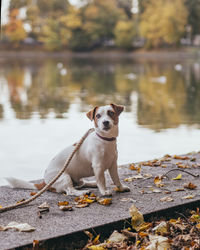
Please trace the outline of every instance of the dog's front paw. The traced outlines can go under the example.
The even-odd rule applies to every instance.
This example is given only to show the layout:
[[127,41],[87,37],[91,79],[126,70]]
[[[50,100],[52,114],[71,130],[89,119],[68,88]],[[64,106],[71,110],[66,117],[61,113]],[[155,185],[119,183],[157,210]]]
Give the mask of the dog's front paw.
[[115,190],[117,192],[130,192],[130,188],[129,187],[124,185],[125,186],[116,187]]
[[101,195],[104,196],[112,196],[112,190],[106,190],[102,192],[101,191]]

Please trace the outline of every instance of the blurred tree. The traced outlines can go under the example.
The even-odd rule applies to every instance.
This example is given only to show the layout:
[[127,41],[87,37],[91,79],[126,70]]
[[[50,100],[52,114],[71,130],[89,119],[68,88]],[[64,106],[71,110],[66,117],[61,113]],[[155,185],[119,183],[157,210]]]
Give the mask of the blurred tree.
[[40,11],[37,5],[30,5],[32,6],[28,6],[26,13],[26,22],[30,25],[31,29],[30,33],[29,31],[29,36],[35,39],[38,39],[39,35],[41,31],[42,25],[43,27],[43,22],[44,22],[42,18],[40,17],[39,13]]
[[186,0],[186,6],[188,10],[189,15],[188,16],[188,23],[192,28],[192,36],[197,35],[195,34],[200,34],[200,0]]
[[107,40],[112,39],[114,36],[114,28],[117,22],[120,18],[120,17],[124,16],[124,12],[117,7],[115,1],[113,0],[108,1],[106,0],[94,0],[91,4],[87,5],[83,10],[84,26],[84,30],[90,35],[91,39],[95,42]]
[[71,6],[69,7],[67,15],[62,15],[56,19],[51,17],[47,18],[46,21],[41,30],[40,40],[44,42],[47,49],[52,50],[60,49],[64,47],[68,46],[69,42],[72,37],[72,32],[77,29],[81,27],[82,23],[79,14],[79,10]]
[[129,49],[133,47],[133,41],[136,36],[137,38],[138,31],[137,33],[137,28],[133,21],[126,21],[120,20],[117,24],[114,31],[115,35],[115,42],[117,46],[122,48]]
[[5,26],[5,34],[11,42],[19,43],[21,41],[26,37],[26,34],[25,29],[24,29],[22,20],[18,19],[19,11],[18,9],[12,9],[10,12],[9,17],[9,21]]
[[121,0],[116,0],[117,2],[118,7],[123,9],[129,19],[133,18],[132,17],[132,4],[133,0],[125,0],[127,1]]
[[10,11],[14,9],[19,9],[23,7],[25,7],[29,4],[30,0],[10,0],[9,7],[9,9]]
[[167,0],[169,1],[161,0],[154,0],[150,1],[147,1],[144,6],[144,11],[141,16],[140,30],[142,36],[147,39],[147,47],[157,47],[163,44],[163,43],[167,43],[171,45],[178,43],[181,37],[185,30],[185,26],[187,22],[187,10],[184,4],[184,0]]
[[[42,35],[43,37],[43,30],[44,32],[43,26],[44,28],[44,25],[46,30],[46,26],[50,25],[49,30],[54,30],[56,21],[62,16],[67,14],[69,6],[70,6],[67,0],[41,0],[37,1],[27,0],[28,1],[27,6],[26,16],[27,16],[25,21],[30,25],[31,29],[31,30],[28,35],[36,39],[37,39]],[[53,21],[49,20],[53,19]]]

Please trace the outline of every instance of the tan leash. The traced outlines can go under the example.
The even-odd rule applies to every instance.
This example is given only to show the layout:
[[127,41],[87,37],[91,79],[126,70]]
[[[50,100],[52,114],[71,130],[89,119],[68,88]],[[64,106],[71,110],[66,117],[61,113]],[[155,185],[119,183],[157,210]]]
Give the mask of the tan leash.
[[72,159],[74,155],[78,150],[84,141],[90,133],[94,131],[94,128],[90,129],[83,135],[83,136],[77,144],[67,160],[63,167],[57,175],[43,188],[32,197],[26,200],[19,203],[4,207],[0,208],[0,213],[3,212],[10,210],[11,210],[20,206],[25,205],[26,205],[34,200],[47,190],[47,189],[53,185],[60,176],[64,173]]

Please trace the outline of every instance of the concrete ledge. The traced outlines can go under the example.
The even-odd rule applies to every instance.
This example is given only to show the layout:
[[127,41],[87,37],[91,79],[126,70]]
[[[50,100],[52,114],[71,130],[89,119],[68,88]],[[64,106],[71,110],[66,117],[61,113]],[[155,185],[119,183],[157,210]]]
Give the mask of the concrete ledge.
[[[129,210],[133,199],[135,204],[141,212],[147,216],[154,214],[165,209],[172,209],[178,206],[188,206],[192,204],[194,206],[199,203],[199,188],[200,186],[199,179],[182,172],[178,172],[180,168],[175,164],[180,161],[182,165],[188,165],[190,168],[185,170],[195,175],[199,174],[200,162],[200,152],[187,155],[188,159],[183,160],[170,158],[170,161],[163,161],[161,165],[147,166],[143,162],[140,175],[150,174],[153,176],[149,178],[135,179],[130,182],[125,183],[131,188],[131,192],[127,193],[115,193],[113,190],[112,204],[109,206],[104,206],[94,203],[85,208],[76,208],[72,211],[62,211],[57,207],[57,202],[66,200],[72,203],[75,197],[69,197],[59,194],[47,192],[37,199],[25,207],[5,212],[0,214],[0,225],[7,225],[10,221],[26,222],[35,227],[35,231],[30,233],[18,232],[10,230],[6,231],[0,231],[0,249],[8,249],[19,248],[32,245],[33,240],[45,241],[46,246],[53,241],[59,243],[55,249],[62,249],[64,241],[76,239],[76,235],[82,235],[84,239],[82,231],[91,228],[98,230],[98,228],[104,228],[105,232],[105,225],[110,231],[113,225],[123,225],[124,221],[130,219]],[[0,205],[4,206],[15,203],[21,199],[30,197],[30,190],[26,190],[12,189],[5,186],[0,188]],[[129,165],[119,167],[119,176],[123,180],[139,173],[129,169]],[[154,185],[154,177],[160,174],[164,174],[170,170],[177,168],[177,171],[170,172],[168,175],[169,178],[163,179],[164,186],[159,188]],[[37,214],[39,205],[45,201],[49,202],[50,207],[50,211],[45,213],[40,220]],[[198,186],[193,190],[185,189],[182,191],[177,192],[176,189],[183,187],[184,183],[192,182]],[[172,202],[161,202],[160,198],[167,196],[174,198]],[[182,180],[172,180],[172,177],[176,177],[180,173],[182,173]],[[195,195],[192,200],[181,198],[190,194]],[[151,189],[160,189],[161,193],[154,193]],[[113,187],[108,176],[108,186]],[[95,194],[99,195],[97,189],[93,189]]]

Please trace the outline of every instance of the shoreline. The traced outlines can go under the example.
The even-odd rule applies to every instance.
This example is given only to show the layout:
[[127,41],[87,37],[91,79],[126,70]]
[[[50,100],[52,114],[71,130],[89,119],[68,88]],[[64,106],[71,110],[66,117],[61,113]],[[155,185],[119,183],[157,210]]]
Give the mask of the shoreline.
[[27,58],[31,59],[31,58],[35,59],[40,58],[38,59],[53,58],[90,58],[115,59],[119,58],[130,59],[157,59],[155,60],[164,59],[171,59],[175,60],[190,59],[196,59],[200,58],[200,50],[194,49],[187,50],[179,49],[177,50],[156,50],[148,51],[141,50],[126,52],[128,51],[120,51],[110,50],[108,51],[104,50],[102,51],[98,50],[90,52],[81,52],[63,51],[53,52],[41,50],[0,50],[0,59],[18,58],[20,59]]

